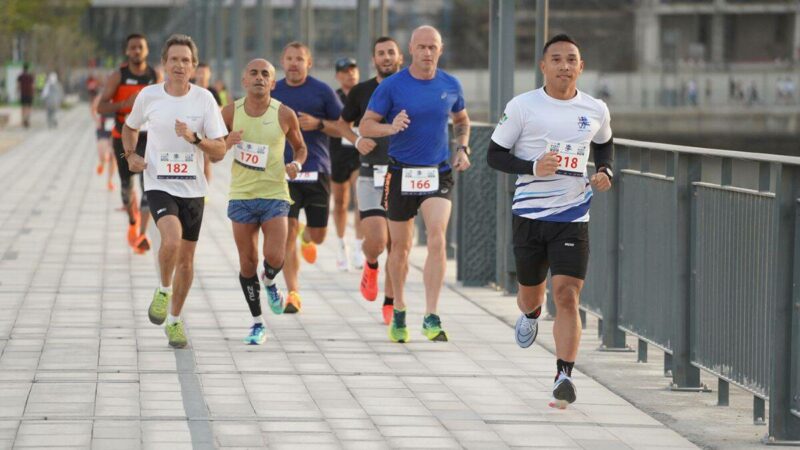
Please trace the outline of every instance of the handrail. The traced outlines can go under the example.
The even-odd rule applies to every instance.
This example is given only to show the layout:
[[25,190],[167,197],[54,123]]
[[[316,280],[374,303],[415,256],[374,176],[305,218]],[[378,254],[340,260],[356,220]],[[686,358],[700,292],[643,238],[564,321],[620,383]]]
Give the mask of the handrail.
[[800,165],[800,157],[785,156],[772,154],[754,153],[730,150],[705,148],[652,142],[627,139],[615,139],[614,143],[633,147],[698,155],[724,158],[739,159],[761,162],[780,163],[795,165]]

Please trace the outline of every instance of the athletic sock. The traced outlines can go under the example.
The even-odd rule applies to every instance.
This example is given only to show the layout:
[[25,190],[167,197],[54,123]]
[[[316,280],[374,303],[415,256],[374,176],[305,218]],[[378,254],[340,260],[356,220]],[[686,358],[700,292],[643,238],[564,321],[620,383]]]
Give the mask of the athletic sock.
[[275,279],[281,270],[283,266],[282,264],[280,267],[275,268],[268,264],[268,263],[265,259],[263,263],[265,279],[266,286],[273,286],[275,283]]
[[172,290],[171,286],[169,287],[160,286],[159,288],[160,292],[168,294],[172,294]]
[[524,315],[530,319],[538,319],[541,313],[541,306],[539,306],[533,311]]
[[394,298],[386,296],[385,295],[384,304],[385,305],[393,305],[394,303]]
[[180,321],[180,316],[174,316],[170,313],[167,317],[167,323],[168,325],[172,325]]
[[377,260],[373,263],[367,262],[367,264],[369,268],[374,270],[379,268],[379,264]]
[[253,318],[254,324],[263,324],[263,320],[261,315],[257,316],[254,316]]
[[557,371],[556,380],[559,373],[563,372],[569,377],[571,377],[571,373],[575,362],[568,362],[558,358],[557,363]]
[[257,275],[255,275],[249,278],[246,278],[239,274],[239,279],[244,296],[252,316],[257,317],[261,316],[261,308],[259,292],[260,292],[260,287]]

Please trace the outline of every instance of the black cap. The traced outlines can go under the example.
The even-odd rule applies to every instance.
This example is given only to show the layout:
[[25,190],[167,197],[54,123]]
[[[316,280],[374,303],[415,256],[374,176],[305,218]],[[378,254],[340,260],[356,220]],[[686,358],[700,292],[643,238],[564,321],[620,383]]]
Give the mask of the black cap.
[[349,57],[341,57],[336,60],[335,65],[335,71],[337,72],[342,71],[351,67],[357,67],[357,63],[353,58]]

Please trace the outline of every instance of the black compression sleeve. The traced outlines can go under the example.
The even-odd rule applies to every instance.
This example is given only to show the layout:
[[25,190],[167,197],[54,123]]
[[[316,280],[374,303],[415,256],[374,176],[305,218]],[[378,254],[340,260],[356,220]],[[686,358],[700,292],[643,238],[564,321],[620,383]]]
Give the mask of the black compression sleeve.
[[598,171],[601,167],[606,167],[613,170],[612,166],[614,153],[613,137],[606,142],[601,144],[591,143],[591,151],[594,156],[595,167]]
[[521,159],[511,154],[510,149],[503,147],[491,140],[487,154],[487,161],[489,166],[500,171],[511,174],[522,174],[533,175],[533,162]]

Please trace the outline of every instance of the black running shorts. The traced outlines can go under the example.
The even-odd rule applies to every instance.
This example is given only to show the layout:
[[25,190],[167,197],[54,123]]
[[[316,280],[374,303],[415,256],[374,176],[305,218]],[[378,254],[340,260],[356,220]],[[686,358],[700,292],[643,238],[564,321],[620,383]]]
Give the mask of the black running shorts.
[[386,210],[386,216],[388,220],[397,221],[407,221],[412,219],[416,216],[421,205],[427,199],[436,197],[451,200],[454,183],[453,173],[451,169],[444,170],[439,172],[439,189],[434,192],[421,195],[410,195],[402,193],[402,167],[390,165],[385,179],[383,205]]
[[301,209],[304,209],[307,221],[307,226],[317,228],[323,228],[327,227],[330,204],[330,179],[329,174],[319,173],[319,180],[310,183],[296,182],[289,182],[289,189],[291,198],[294,203],[291,205],[288,218],[297,219]]
[[536,286],[545,281],[549,269],[552,275],[565,275],[580,279],[585,279],[588,264],[589,252],[589,222],[550,222],[530,219],[514,215],[512,221],[514,253],[515,257],[518,282],[524,286]]
[[182,239],[195,242],[199,239],[205,203],[205,197],[187,198],[176,197],[163,191],[155,190],[151,190],[146,192],[149,202],[151,214],[156,224],[160,218],[169,215],[176,216],[180,221],[182,228]]
[[331,176],[331,180],[336,183],[343,183],[347,182],[355,171],[359,170],[360,166],[360,159],[358,151],[354,147],[346,146],[340,146],[337,150],[331,151],[331,165],[332,169]]

